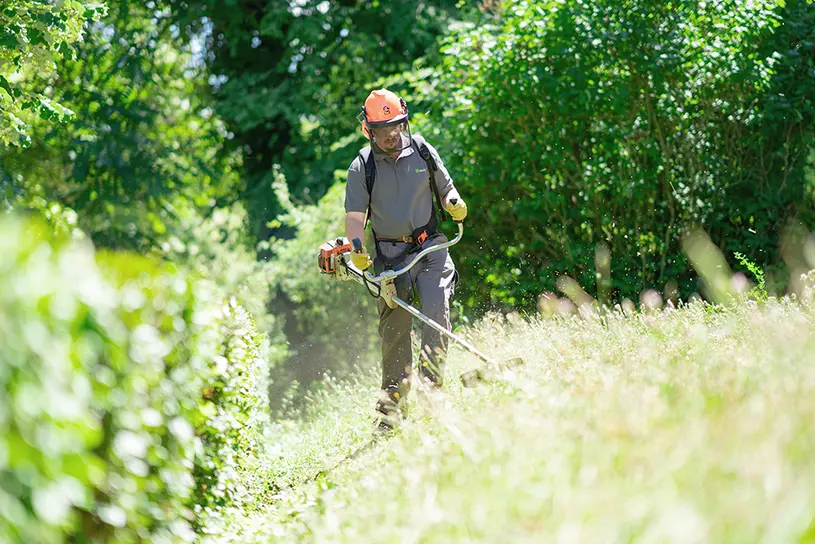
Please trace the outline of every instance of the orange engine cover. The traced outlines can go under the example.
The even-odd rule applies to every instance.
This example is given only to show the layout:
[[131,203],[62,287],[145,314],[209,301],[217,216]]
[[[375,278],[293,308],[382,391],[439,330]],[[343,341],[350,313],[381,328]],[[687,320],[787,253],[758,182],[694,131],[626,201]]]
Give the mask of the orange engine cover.
[[331,240],[320,246],[318,258],[318,266],[323,273],[335,273],[336,256],[340,254],[352,251],[352,244],[345,238],[339,238]]

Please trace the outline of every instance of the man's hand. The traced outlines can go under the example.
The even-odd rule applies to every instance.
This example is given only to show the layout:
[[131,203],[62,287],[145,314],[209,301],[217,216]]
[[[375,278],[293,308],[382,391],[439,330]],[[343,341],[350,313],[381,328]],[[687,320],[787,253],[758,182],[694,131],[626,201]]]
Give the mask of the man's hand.
[[454,221],[459,222],[464,220],[467,215],[467,208],[466,204],[463,199],[459,196],[458,198],[450,200],[456,200],[455,204],[449,201],[447,204],[446,209]]
[[358,270],[364,271],[372,265],[372,262],[367,251],[363,248],[358,252],[356,251],[352,252],[351,259],[352,257],[352,263]]

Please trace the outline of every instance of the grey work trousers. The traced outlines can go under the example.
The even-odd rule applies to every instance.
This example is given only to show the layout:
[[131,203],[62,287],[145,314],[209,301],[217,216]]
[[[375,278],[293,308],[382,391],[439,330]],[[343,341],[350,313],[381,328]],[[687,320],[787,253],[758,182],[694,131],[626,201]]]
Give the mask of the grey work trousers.
[[[450,328],[449,302],[454,290],[457,275],[453,262],[446,249],[427,255],[408,272],[396,279],[397,296],[409,304],[413,305],[414,291],[418,292],[422,313],[446,328]],[[399,306],[391,310],[381,298],[378,302],[380,319],[379,332],[381,338],[382,374],[382,389],[392,401],[406,397],[410,389],[413,361],[411,337],[412,315]],[[419,362],[421,375],[437,385],[442,385],[448,338],[425,324],[422,331]],[[387,261],[395,270],[415,255],[405,255],[411,246],[403,242],[380,241],[377,245],[377,254],[373,265],[378,274],[384,268]],[[436,233],[424,243],[423,248],[446,242],[448,238],[442,233]]]

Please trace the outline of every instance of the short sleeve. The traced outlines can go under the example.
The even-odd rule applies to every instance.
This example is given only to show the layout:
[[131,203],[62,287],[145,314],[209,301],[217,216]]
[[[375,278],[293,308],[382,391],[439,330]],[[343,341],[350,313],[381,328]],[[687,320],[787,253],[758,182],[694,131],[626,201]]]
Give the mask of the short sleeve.
[[345,212],[367,212],[369,205],[370,197],[367,190],[367,185],[365,179],[364,166],[361,157],[357,156],[349,167],[347,175],[345,202]]

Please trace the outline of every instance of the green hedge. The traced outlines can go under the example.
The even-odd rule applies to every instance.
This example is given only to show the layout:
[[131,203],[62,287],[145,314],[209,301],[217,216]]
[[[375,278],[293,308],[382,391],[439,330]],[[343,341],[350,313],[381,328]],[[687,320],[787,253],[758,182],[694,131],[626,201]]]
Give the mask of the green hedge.
[[263,469],[266,447],[264,431],[268,429],[269,415],[269,386],[268,347],[263,341],[263,336],[256,331],[253,317],[232,298],[222,307],[220,319],[221,346],[214,362],[212,376],[205,391],[203,411],[208,417],[200,432],[204,445],[204,456],[195,469],[196,482],[195,509],[196,517],[204,521],[226,507],[246,507],[255,502],[256,498],[251,482],[258,471]]
[[[89,244],[54,240],[43,225],[11,218],[0,222],[0,338],[0,382],[6,394],[0,402],[0,541],[24,543],[73,541],[138,542],[192,541],[197,502],[230,503],[238,483],[219,473],[227,466],[210,463],[229,443],[239,457],[260,455],[260,446],[245,454],[241,450],[246,441],[241,433],[262,434],[265,422],[259,399],[253,399],[249,418],[237,417],[224,423],[226,431],[218,445],[206,439],[220,411],[243,410],[244,406],[208,393],[217,389],[240,390],[257,386],[261,340],[249,319],[236,320],[237,306],[221,304],[221,297],[212,284],[187,277],[184,271],[134,255],[95,254]],[[207,499],[212,492],[195,483],[223,481],[218,500]]]
[[252,314],[259,330],[270,335],[273,344],[285,344],[285,339],[281,337],[276,317],[268,313],[267,305],[270,298],[270,284],[271,264],[259,259],[247,234],[246,222],[248,218],[242,205],[234,204],[228,208],[212,208],[205,217],[194,207],[177,204],[174,208],[174,220],[168,223],[167,232],[161,237],[151,252],[160,259],[180,263],[197,274],[215,282],[222,291],[233,297]]

